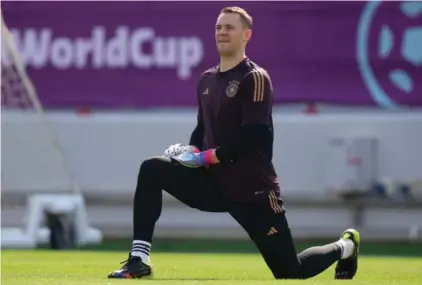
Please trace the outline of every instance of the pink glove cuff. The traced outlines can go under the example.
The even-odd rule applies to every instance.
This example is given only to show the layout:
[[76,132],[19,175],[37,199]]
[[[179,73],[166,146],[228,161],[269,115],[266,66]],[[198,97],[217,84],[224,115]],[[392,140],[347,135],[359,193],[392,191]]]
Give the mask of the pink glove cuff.
[[216,164],[217,162],[215,158],[214,157],[214,153],[213,155],[214,149],[210,149],[199,153],[200,160],[201,164],[206,165]]

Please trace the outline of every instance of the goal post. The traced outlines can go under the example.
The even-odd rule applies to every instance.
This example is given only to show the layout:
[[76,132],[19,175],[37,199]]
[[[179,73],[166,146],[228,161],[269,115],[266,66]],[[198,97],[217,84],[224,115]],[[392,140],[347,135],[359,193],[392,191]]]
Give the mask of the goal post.
[[99,231],[88,227],[86,210],[84,200],[78,184],[72,174],[70,167],[53,126],[49,123],[33,83],[28,75],[12,36],[1,14],[1,186],[2,194],[11,193],[23,193],[27,198],[27,215],[25,224],[23,228],[2,228],[2,247],[34,247],[38,244],[48,242],[51,237],[52,228],[48,224],[48,215],[65,216],[73,215],[76,234],[76,244],[82,244],[91,242],[96,243],[102,241],[102,236]]
[[40,190],[47,191],[52,190],[56,191],[60,190],[71,191],[75,193],[80,193],[80,189],[73,176],[70,168],[64,156],[63,151],[56,135],[46,119],[44,111],[32,82],[27,74],[23,63],[14,44],[13,38],[9,32],[2,16],[1,21],[2,34],[1,75],[2,123],[2,159],[6,163],[2,168],[2,189],[17,191]]

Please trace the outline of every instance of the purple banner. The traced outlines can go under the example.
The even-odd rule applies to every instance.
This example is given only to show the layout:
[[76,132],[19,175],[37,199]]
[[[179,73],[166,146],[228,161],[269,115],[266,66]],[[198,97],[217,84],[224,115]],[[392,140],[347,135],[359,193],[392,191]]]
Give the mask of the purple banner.
[[214,39],[214,29],[216,18],[222,7],[229,5],[240,5],[249,11],[254,19],[254,34],[248,48],[248,56],[270,72],[274,85],[276,103],[311,102],[389,107],[400,106],[422,106],[422,2],[374,2],[359,2],[129,2],[2,2],[3,16],[13,35],[44,105],[51,108],[87,106],[101,108],[136,108],[178,106],[191,106],[196,104],[195,86],[200,73],[218,62]]

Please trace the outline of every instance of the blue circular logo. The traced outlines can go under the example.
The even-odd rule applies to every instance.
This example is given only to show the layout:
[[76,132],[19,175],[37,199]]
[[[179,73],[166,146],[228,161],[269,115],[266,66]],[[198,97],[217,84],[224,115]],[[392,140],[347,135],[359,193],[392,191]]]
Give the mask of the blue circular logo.
[[[357,63],[364,82],[371,96],[378,105],[384,108],[397,108],[401,106],[391,98],[392,93],[389,95],[378,80],[370,61],[370,34],[374,18],[382,1],[369,1],[366,5],[363,11],[358,25],[357,36]],[[422,25],[417,25],[412,27],[407,27],[401,37],[397,36],[396,38],[401,39],[400,48],[400,56],[402,60],[414,66],[418,67],[422,66]],[[388,72],[388,79],[393,86],[402,94],[409,94],[415,91],[415,82],[407,71],[396,67]],[[389,56],[394,46],[394,34],[392,29],[388,25],[383,24],[378,35],[378,46],[377,59],[384,60]],[[405,18],[414,19],[422,15],[422,2],[409,2],[405,1],[400,4],[401,13]]]

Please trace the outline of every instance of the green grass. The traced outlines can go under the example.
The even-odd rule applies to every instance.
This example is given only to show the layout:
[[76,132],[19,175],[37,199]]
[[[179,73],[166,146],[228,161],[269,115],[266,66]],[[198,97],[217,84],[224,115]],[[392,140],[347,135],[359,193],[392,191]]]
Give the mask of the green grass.
[[[143,284],[156,284],[181,285],[204,284],[211,285],[240,284],[244,285],[253,284],[319,284],[324,285],[339,284],[339,281],[332,280],[334,266],[315,278],[304,281],[275,281],[260,256],[255,253],[242,254],[196,253],[153,253],[152,260],[154,267],[154,278],[150,280],[110,280],[106,278],[108,272],[121,266],[119,262],[124,260],[127,256],[127,251],[98,251],[80,250],[76,251],[24,250],[2,250],[2,265],[1,284],[8,285],[45,285],[49,284],[74,285],[97,285],[128,284],[124,282],[133,282]],[[400,285],[421,284],[422,276],[422,257],[387,257],[363,256],[360,262],[360,268],[356,277],[350,284],[373,285],[384,285],[395,284]]]
[[[228,253],[258,253],[256,246],[249,240],[227,240],[205,239],[154,239],[153,246],[154,253],[160,252],[165,253],[219,253],[223,254]],[[409,257],[422,257],[422,243],[390,242],[386,243],[380,242],[365,242],[361,244],[360,252],[366,255],[384,256]],[[93,245],[85,246],[84,249],[99,251],[126,251],[131,248],[132,240],[107,240],[98,245]],[[305,241],[301,240],[295,242],[296,251],[299,252],[307,248],[317,245],[321,245],[333,242],[335,240],[319,240]]]

